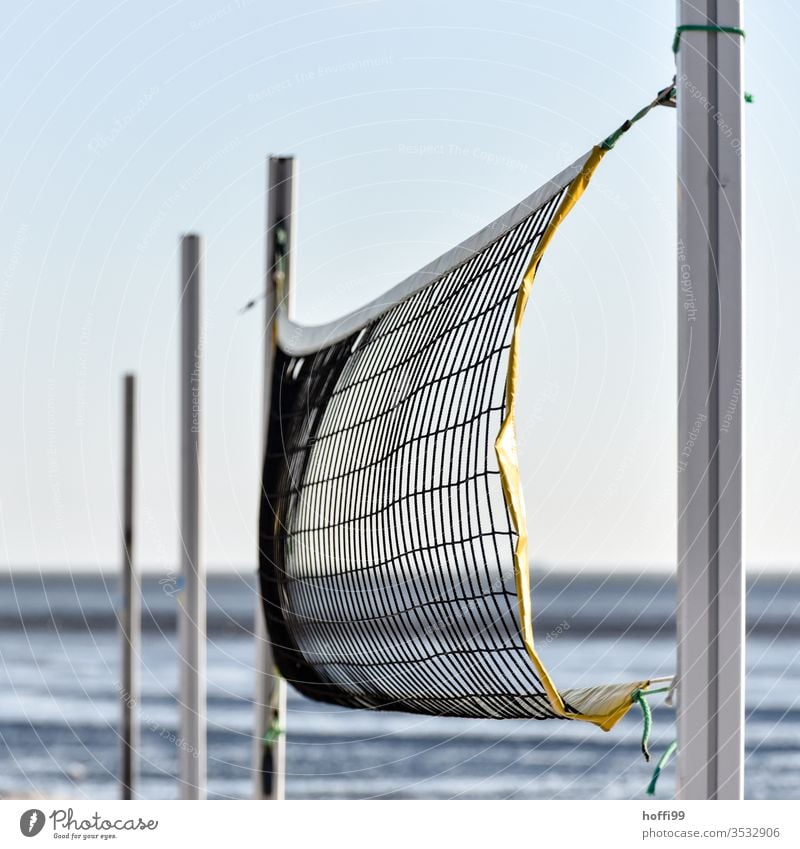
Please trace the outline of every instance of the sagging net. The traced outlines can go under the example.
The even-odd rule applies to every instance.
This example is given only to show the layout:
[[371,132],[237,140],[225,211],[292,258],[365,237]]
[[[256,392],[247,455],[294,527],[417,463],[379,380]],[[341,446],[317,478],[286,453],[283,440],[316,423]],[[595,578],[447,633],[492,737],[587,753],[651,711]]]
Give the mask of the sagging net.
[[508,354],[521,316],[520,287],[535,271],[537,246],[546,243],[579,180],[589,181],[584,168],[572,181],[554,186],[512,226],[491,235],[480,248],[346,338],[303,357],[276,350],[264,467],[260,527],[260,576],[269,633],[280,674],[308,697],[351,707],[468,717],[517,718],[584,718],[608,728],[629,708],[631,691],[648,683],[556,692],[533,647],[533,633],[525,628],[520,598],[531,595],[526,563],[519,558],[520,520],[511,515],[494,444],[508,410]]

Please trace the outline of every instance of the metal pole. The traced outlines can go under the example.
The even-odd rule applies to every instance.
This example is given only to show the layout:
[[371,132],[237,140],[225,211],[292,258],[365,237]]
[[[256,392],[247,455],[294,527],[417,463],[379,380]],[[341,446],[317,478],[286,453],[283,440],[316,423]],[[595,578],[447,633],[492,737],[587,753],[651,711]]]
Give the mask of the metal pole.
[[[678,156],[679,391],[678,412],[678,664],[677,707],[678,745],[678,796],[682,799],[741,799],[743,794],[744,592],[742,500],[743,478],[742,316],[743,108],[741,35],[708,30],[682,32],[677,58]],[[742,27],[742,12],[740,0],[678,0],[678,25]]]
[[[276,309],[281,300],[289,298],[291,292],[294,237],[295,194],[296,190],[295,163],[293,157],[270,157],[268,161],[264,352],[264,373],[262,419],[262,458],[265,454],[267,429],[269,419],[274,357]],[[285,794],[285,767],[286,683],[277,673],[265,624],[262,602],[258,598],[255,617],[256,663],[255,727],[253,758],[254,780],[254,798],[281,800]]]
[[180,288],[181,320],[181,354],[179,380],[180,418],[181,560],[183,587],[180,597],[179,626],[181,661],[181,721],[179,741],[181,799],[205,799],[206,787],[206,592],[205,568],[200,543],[201,399],[201,375],[202,343],[200,333],[200,267],[201,239],[195,235],[186,235],[181,239],[182,261]]
[[120,620],[122,643],[121,757],[120,775],[122,798],[126,800],[133,799],[138,777],[136,756],[139,748],[139,729],[136,717],[139,694],[138,662],[141,626],[139,589],[137,577],[134,570],[133,549],[135,450],[136,378],[134,374],[125,374],[123,386],[123,481],[122,492],[123,548],[121,584],[122,608]]

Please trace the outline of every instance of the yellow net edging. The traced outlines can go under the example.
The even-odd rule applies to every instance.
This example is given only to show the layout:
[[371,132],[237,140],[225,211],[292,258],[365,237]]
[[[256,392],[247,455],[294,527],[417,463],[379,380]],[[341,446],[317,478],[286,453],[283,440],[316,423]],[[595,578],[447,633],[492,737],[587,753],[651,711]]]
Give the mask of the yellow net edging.
[[[647,690],[650,680],[614,685],[559,692],[541,661],[534,644],[526,516],[518,460],[515,412],[518,387],[520,341],[522,320],[540,262],[556,230],[581,197],[606,151],[602,146],[595,146],[579,174],[571,183],[552,220],[540,239],[526,270],[516,300],[514,326],[510,347],[506,383],[506,414],[495,442],[505,502],[518,537],[514,553],[514,567],[521,634],[527,652],[543,684],[553,711],[564,718],[588,721],[608,731],[626,714],[633,704],[632,693],[637,690]],[[566,710],[565,702],[581,712],[575,713]]]

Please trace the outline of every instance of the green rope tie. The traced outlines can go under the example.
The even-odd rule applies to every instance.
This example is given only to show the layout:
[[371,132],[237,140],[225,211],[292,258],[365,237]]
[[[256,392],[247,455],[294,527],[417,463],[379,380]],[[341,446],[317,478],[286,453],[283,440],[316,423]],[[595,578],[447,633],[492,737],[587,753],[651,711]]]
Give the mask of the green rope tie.
[[646,761],[650,761],[650,755],[648,747],[649,738],[652,727],[652,712],[648,703],[642,690],[636,689],[631,696],[632,702],[639,704],[641,708],[643,717],[643,728],[641,745],[641,749]]
[[658,779],[662,771],[665,767],[670,759],[677,749],[677,741],[673,741],[664,752],[659,759],[655,768],[650,782],[645,793],[650,796],[654,796]]
[[680,48],[681,37],[683,32],[710,32],[723,33],[740,36],[744,38],[746,34],[744,30],[738,27],[728,26],[724,26],[713,24],[708,25],[696,24],[686,24],[677,26],[672,46],[673,53],[677,54]]
[[671,102],[675,95],[674,79],[673,83],[661,90],[653,101],[641,109],[631,118],[626,121],[615,131],[599,144],[600,147],[605,150],[611,150],[622,135],[628,131],[634,124],[642,119],[655,107],[661,105],[671,105]]
[[632,703],[638,703],[642,711],[643,719],[643,731],[642,735],[641,748],[645,761],[649,763],[651,757],[648,746],[652,725],[652,710],[645,697],[669,691],[670,687],[658,688],[660,689],[650,690],[637,689],[631,695]]
[[262,739],[263,744],[268,747],[272,746],[285,731],[280,726],[276,718],[272,722],[265,733]]
[[[730,26],[691,24],[677,26],[672,46],[673,53],[677,54],[680,48],[681,37],[683,32],[709,32],[724,33],[738,36],[745,38],[747,33],[742,28]],[[745,91],[743,94],[745,103],[751,104],[755,101],[752,93]]]

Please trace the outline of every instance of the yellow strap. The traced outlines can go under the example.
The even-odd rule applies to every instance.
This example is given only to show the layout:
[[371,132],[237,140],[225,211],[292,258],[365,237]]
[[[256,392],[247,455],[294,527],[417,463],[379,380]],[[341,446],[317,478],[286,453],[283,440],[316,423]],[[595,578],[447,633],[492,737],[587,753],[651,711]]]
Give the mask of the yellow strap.
[[[544,687],[552,709],[562,717],[592,722],[605,730],[610,730],[632,705],[631,693],[636,689],[646,689],[650,682],[645,681],[617,688],[598,688],[606,693],[615,691],[613,699],[604,698],[595,703],[601,712],[575,714],[566,710],[564,701],[541,661],[534,646],[526,517],[518,460],[515,413],[518,386],[520,341],[522,320],[539,264],[555,232],[582,195],[606,151],[599,146],[595,146],[578,176],[573,180],[552,219],[539,241],[524,275],[516,300],[514,328],[510,346],[506,384],[506,415],[495,442],[495,447],[506,505],[518,538],[514,553],[514,567],[521,633],[526,650]],[[591,700],[585,707],[592,709]]]

